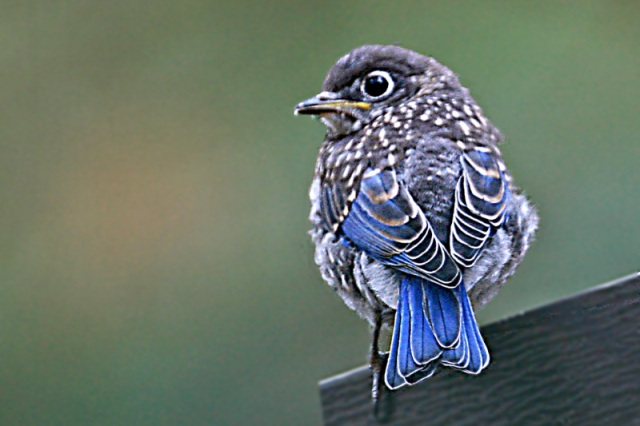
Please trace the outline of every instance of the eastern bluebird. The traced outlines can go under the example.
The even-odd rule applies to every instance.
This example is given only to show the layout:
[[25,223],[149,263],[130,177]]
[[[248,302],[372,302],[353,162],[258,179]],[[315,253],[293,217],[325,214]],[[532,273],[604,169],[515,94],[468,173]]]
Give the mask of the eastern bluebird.
[[[454,73],[432,58],[395,46],[368,45],[357,48],[338,60],[325,79],[322,93],[295,106],[295,114],[317,115],[328,129],[320,149],[310,192],[311,204],[312,239],[316,246],[315,259],[323,277],[347,304],[373,326],[371,365],[373,372],[373,400],[377,399],[382,371],[386,362],[384,381],[389,390],[411,385],[431,376],[439,365],[478,375],[489,363],[489,353],[476,323],[473,309],[489,301],[514,272],[533,239],[539,220],[535,209],[513,183],[498,148],[503,136],[490,122]],[[378,352],[380,329],[394,326],[388,355]]]

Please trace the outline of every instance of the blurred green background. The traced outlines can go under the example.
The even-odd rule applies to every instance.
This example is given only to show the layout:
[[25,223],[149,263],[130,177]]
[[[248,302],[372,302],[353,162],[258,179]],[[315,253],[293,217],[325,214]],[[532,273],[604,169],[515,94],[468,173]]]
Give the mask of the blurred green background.
[[397,43],[432,55],[455,70],[508,140],[502,149],[513,175],[539,208],[542,219],[538,240],[509,286],[479,315],[484,323],[540,305],[634,271],[640,266],[640,171],[640,3],[632,1],[517,2],[384,2],[78,1],[1,1],[0,118],[2,220],[0,283],[0,425],[249,425],[320,424],[317,380],[366,362],[370,330],[321,280],[313,262],[309,236],[307,190],[324,130],[320,123],[292,116],[293,104],[318,92],[325,74],[337,57],[364,43]]

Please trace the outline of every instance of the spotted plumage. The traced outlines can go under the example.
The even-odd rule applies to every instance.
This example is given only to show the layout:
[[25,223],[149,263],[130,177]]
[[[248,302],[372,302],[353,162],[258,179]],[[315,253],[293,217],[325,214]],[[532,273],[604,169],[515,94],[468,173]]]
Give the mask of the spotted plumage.
[[[371,45],[358,48],[341,58],[329,72],[320,94],[296,106],[296,113],[318,115],[327,128],[326,141],[321,145],[311,190],[311,235],[316,247],[315,259],[323,276],[349,306],[373,325],[372,366],[374,373],[374,399],[385,359],[384,381],[390,390],[413,384],[433,374],[439,364],[476,375],[487,366],[490,356],[477,326],[472,308],[490,300],[519,264],[531,242],[538,223],[536,211],[514,185],[498,148],[503,136],[489,121],[453,72],[433,59],[396,46]],[[378,335],[381,327],[394,327],[390,348],[387,356],[378,354]]]

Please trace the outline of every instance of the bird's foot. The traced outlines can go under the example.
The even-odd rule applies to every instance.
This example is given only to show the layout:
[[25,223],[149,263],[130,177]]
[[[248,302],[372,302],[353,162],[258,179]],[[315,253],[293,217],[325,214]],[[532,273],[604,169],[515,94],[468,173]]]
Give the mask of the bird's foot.
[[385,388],[383,376],[388,358],[388,353],[383,353],[376,351],[371,354],[372,384],[371,395],[372,400],[374,417],[379,422],[385,422],[391,417],[391,393]]

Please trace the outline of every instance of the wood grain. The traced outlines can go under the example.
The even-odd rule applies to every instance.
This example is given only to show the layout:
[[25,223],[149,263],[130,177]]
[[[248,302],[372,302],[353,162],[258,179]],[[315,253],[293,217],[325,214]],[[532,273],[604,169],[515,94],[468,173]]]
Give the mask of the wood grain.
[[[578,295],[483,327],[482,331],[491,351],[492,363],[484,373],[476,377],[445,369],[432,378],[413,387],[385,395],[390,405],[389,418],[384,424],[399,425],[640,425],[640,274],[634,274]],[[382,423],[374,418],[370,398],[370,371],[364,367],[323,381],[320,385],[325,425],[364,425]]]

